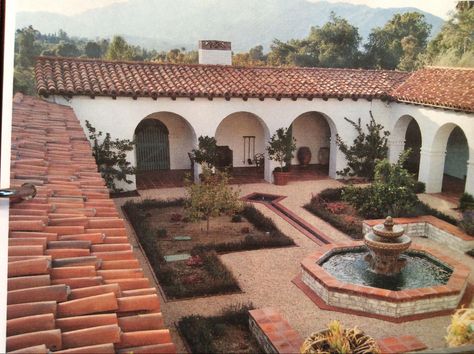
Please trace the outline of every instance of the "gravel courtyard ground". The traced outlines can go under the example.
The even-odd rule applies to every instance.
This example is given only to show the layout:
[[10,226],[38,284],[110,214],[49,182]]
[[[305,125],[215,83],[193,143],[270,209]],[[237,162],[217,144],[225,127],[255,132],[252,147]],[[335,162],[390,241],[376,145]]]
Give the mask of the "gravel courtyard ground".
[[[209,315],[217,314],[221,309],[232,304],[251,302],[257,308],[270,306],[278,309],[293,327],[304,337],[315,331],[323,329],[330,320],[338,319],[346,326],[357,326],[375,338],[399,335],[415,335],[431,348],[445,347],[444,337],[450,321],[450,316],[445,316],[398,324],[370,318],[329,311],[321,310],[290,281],[300,272],[300,262],[306,255],[318,249],[318,245],[302,234],[283,219],[262,204],[254,204],[265,215],[272,218],[276,224],[284,233],[293,238],[298,247],[240,252],[223,255],[220,257],[238,280],[243,293],[169,302],[162,301],[162,309],[167,327],[172,331],[173,339],[180,353],[186,351],[181,339],[175,329],[174,323],[184,316],[192,314]],[[285,186],[277,186],[265,183],[243,185],[239,186],[242,196],[255,192],[276,194],[288,196],[281,203],[305,220],[324,232],[336,242],[341,242],[349,240],[347,236],[305,210],[302,206],[309,201],[312,195],[326,188],[341,186],[339,182],[331,179],[315,181],[293,182]],[[133,199],[137,200],[150,198],[165,199],[185,196],[183,187],[140,191],[141,197],[115,199],[116,205],[121,206],[126,200]],[[436,249],[460,261],[474,269],[474,261],[471,257],[445,248],[428,239],[418,238],[412,242]],[[127,225],[132,244],[147,276],[153,280],[151,272],[140,251],[132,228]],[[474,282],[474,274],[469,279]]]

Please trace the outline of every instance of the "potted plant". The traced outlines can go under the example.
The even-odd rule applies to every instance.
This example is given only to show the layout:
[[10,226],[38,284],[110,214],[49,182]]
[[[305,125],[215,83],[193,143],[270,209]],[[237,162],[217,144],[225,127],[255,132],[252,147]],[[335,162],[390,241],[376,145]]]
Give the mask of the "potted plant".
[[451,322],[447,330],[448,333],[446,337],[446,340],[449,347],[457,347],[465,345],[470,345],[474,344],[474,308],[461,308],[454,313],[452,317]]
[[275,168],[273,172],[274,176],[274,183],[277,185],[284,185],[288,183],[289,175],[287,164],[294,156],[294,152],[296,149],[296,140],[292,136],[291,130],[288,128],[279,128],[271,138],[266,148],[270,159],[279,163],[280,167]]
[[328,325],[328,329],[314,333],[307,338],[303,343],[300,349],[301,354],[314,354],[318,353],[339,354],[365,354],[380,353],[380,351],[375,340],[355,327],[351,329],[344,329],[342,325],[337,321],[333,321]]

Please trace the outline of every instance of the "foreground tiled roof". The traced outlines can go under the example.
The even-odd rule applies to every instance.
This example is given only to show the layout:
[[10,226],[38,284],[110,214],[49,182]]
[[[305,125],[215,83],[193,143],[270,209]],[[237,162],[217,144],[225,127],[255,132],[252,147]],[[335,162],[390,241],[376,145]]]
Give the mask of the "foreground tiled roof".
[[446,68],[428,67],[415,72],[406,79],[405,82],[393,91],[392,96],[400,101],[418,104],[427,105],[439,106],[463,111],[474,112],[474,69],[462,68]]
[[168,331],[164,326],[156,289],[151,286],[134,255],[127,237],[124,221],[120,218],[101,177],[97,172],[90,146],[72,109],[18,94],[14,99],[13,114],[11,187],[30,182],[37,186],[38,194],[34,199],[10,205],[7,330],[7,351],[14,353],[45,353],[49,350],[58,353],[163,353],[176,352]]
[[67,95],[153,97],[238,97],[247,98],[251,97],[262,98],[311,98],[315,97],[330,98],[386,98],[391,91],[403,82],[408,73],[393,71],[344,69],[300,68],[255,68],[214,65],[190,65],[160,64],[145,62],[118,62],[73,58],[41,57],[37,60],[35,71],[38,94],[43,95],[61,94]]

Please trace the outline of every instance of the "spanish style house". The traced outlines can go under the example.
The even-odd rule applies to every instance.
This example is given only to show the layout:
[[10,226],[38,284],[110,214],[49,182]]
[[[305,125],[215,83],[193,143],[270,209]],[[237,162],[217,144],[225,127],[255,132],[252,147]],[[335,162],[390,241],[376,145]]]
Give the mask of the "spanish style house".
[[[334,179],[337,171],[345,167],[346,162],[336,145],[337,135],[350,144],[357,134],[344,117],[356,121],[360,118],[363,125],[369,123],[371,111],[377,122],[391,132],[389,139],[389,159],[394,162],[405,148],[412,148],[410,167],[426,185],[426,192],[432,193],[441,191],[444,178],[451,176],[465,183],[464,190],[474,195],[474,69],[428,67],[411,73],[395,71],[347,69],[252,67],[236,67],[231,65],[230,42],[201,41],[199,51],[200,65],[160,64],[145,62],[121,62],[72,58],[38,57],[35,71],[38,94],[51,101],[71,106],[84,128],[86,119],[95,127],[116,137],[136,140],[135,150],[128,155],[129,160],[142,171],[190,170],[192,165],[188,153],[197,146],[198,136],[214,136],[218,145],[230,150],[231,165],[236,168],[254,168],[256,154],[264,153],[267,142],[279,127],[290,127],[299,147],[309,147],[311,154],[310,164],[327,166],[327,174]],[[275,164],[265,156],[264,178],[270,182]],[[134,183],[125,187],[132,190],[136,187]]]

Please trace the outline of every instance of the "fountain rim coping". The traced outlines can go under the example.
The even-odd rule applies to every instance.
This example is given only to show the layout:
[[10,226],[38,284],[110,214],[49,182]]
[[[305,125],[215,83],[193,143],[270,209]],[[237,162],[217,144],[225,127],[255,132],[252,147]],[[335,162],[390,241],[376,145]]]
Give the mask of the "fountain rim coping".
[[409,249],[425,254],[434,258],[441,263],[448,265],[453,271],[446,285],[441,285],[430,287],[408,289],[396,291],[385,289],[371,287],[344,282],[337,279],[318,264],[321,259],[325,258],[334,253],[337,249],[358,248],[365,247],[364,241],[353,241],[353,242],[333,244],[322,246],[319,250],[312,253],[306,257],[301,261],[301,266],[312,278],[325,287],[328,291],[361,296],[391,302],[406,302],[461,294],[467,285],[470,269],[461,263],[435,250],[413,244]]

